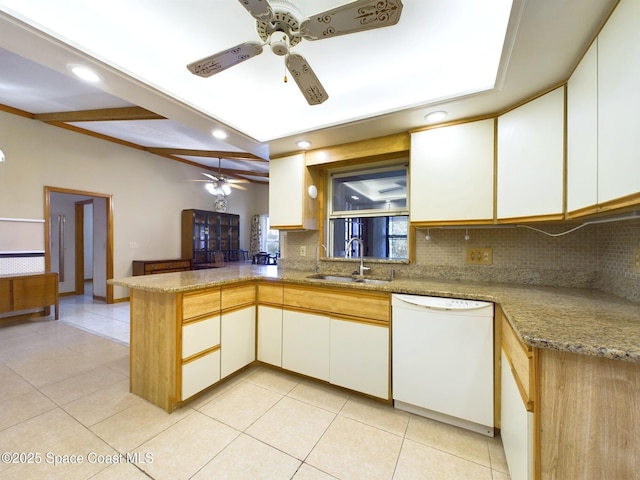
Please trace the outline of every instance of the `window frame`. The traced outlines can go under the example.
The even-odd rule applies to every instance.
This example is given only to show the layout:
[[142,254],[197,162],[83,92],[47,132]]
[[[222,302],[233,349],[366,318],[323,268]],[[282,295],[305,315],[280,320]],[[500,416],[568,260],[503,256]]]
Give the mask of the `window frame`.
[[[326,221],[327,225],[326,232],[328,252],[330,257],[339,258],[335,253],[336,246],[334,242],[335,235],[334,220],[354,220],[360,218],[369,218],[374,217],[387,219],[387,226],[391,223],[389,218],[400,216],[406,217],[407,235],[386,235],[386,245],[387,255],[390,255],[390,238],[406,238],[407,244],[407,257],[366,257],[384,261],[409,261],[409,255],[408,248],[410,224],[409,207],[409,163],[407,158],[393,160],[388,162],[337,168],[327,170],[327,184]],[[391,171],[401,169],[405,171],[406,183],[406,195],[405,206],[400,208],[349,210],[333,210],[334,188],[334,179],[362,174]]]

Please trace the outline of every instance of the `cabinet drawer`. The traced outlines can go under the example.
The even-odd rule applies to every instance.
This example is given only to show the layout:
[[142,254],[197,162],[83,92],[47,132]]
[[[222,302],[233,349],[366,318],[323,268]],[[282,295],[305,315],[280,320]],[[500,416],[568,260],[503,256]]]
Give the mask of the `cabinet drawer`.
[[185,270],[190,270],[190,263],[187,259],[187,261],[177,261],[145,264],[145,273],[159,273],[168,271]]
[[11,287],[10,289],[11,281],[9,280],[0,280],[0,313],[7,312],[11,310]]
[[215,288],[189,293],[185,293],[183,296],[183,304],[182,308],[183,312],[183,319],[186,320],[200,316],[219,312],[220,308],[220,288]]
[[284,292],[284,306],[333,315],[337,311],[341,315],[347,317],[351,316],[379,322],[389,323],[391,311],[390,302],[390,294],[378,292],[369,292],[352,289],[340,289],[291,285],[285,285]]
[[182,326],[182,359],[184,359],[220,344],[220,315],[202,320],[191,322]]
[[245,283],[236,285],[226,286],[222,289],[221,300],[221,309],[226,310],[240,307],[248,305],[255,305],[256,289],[255,283],[251,282],[252,283]]
[[532,411],[533,403],[533,390],[532,386],[533,382],[533,355],[532,348],[527,346],[522,343],[504,315],[502,313],[502,345],[510,364],[523,401],[527,407],[527,410]]
[[219,349],[206,355],[189,362],[182,365],[182,383],[181,400],[184,400],[219,381],[220,377],[220,351]]
[[282,305],[283,301],[283,283],[258,283],[258,302],[266,304]]
[[14,303],[13,310],[23,310],[55,304],[57,300],[56,298],[57,290],[57,276],[46,275],[21,278],[15,278],[13,281],[13,299]]

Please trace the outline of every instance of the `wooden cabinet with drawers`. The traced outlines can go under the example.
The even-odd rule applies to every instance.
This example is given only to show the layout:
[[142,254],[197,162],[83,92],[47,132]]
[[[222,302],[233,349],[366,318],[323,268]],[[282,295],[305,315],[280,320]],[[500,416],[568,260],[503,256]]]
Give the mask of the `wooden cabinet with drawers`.
[[180,403],[218,381],[220,376],[220,286],[191,292],[177,293],[132,289],[130,298],[131,320],[131,338],[130,349],[131,361],[130,382],[131,392],[171,412]]
[[191,270],[192,265],[190,259],[171,259],[169,260],[134,260],[132,263],[132,275],[134,276],[164,273]]
[[5,276],[0,276],[0,313],[19,312],[35,309],[43,309],[40,314],[45,316],[50,314],[50,309],[53,304],[55,307],[55,319],[59,319],[59,311],[58,274],[54,272],[47,272],[45,273],[40,273]]

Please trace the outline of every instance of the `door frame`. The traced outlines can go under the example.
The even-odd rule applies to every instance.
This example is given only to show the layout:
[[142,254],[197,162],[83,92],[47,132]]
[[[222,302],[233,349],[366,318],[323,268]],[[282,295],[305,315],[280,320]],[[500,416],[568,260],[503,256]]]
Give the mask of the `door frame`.
[[[51,199],[51,193],[57,193],[78,195],[101,198],[105,198],[106,208],[106,220],[107,218],[106,233],[107,240],[106,245],[106,279],[107,281],[113,278],[113,243],[113,200],[112,195],[50,186],[45,186],[44,191],[45,249],[45,271],[49,271],[51,266],[50,237],[50,221]],[[106,289],[106,303],[110,304],[114,303],[113,292],[113,286],[107,282]]]
[[94,205],[94,199],[75,202],[75,241],[76,245],[75,252],[75,291],[76,295],[80,295],[84,294],[84,271],[85,267],[84,262],[85,257],[84,244],[84,205]]

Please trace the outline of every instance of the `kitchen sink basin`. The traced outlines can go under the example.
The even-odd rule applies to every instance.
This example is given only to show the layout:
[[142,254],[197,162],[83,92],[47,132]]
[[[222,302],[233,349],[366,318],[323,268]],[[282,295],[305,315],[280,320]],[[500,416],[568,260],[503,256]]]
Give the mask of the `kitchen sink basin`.
[[385,284],[390,282],[390,280],[386,280],[366,278],[357,278],[349,276],[344,276],[324,274],[316,274],[305,277],[314,280],[320,280],[329,282],[344,283],[354,283],[377,284]]
[[358,283],[375,284],[386,284],[390,282],[392,280],[377,279],[365,278],[363,279],[354,279],[354,282]]

